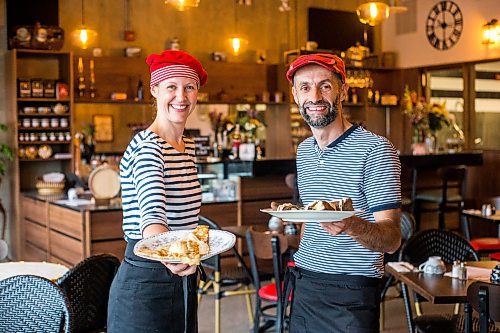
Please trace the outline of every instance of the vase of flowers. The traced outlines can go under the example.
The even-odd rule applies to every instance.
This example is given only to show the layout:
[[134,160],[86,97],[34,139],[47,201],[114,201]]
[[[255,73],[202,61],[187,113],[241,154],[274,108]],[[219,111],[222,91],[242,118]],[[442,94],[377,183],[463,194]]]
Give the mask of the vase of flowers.
[[449,126],[450,124],[449,115],[445,108],[445,104],[433,103],[427,103],[424,96],[419,97],[414,90],[410,91],[409,87],[405,85],[405,92],[402,100],[404,113],[409,119],[412,126],[412,150],[415,155],[431,153],[437,152],[437,147],[436,132],[440,130],[445,126]]

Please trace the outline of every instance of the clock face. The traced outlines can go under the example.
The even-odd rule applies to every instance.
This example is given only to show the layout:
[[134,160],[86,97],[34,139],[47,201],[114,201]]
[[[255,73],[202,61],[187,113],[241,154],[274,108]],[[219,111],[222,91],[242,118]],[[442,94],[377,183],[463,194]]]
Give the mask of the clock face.
[[463,16],[461,10],[455,2],[451,1],[440,1],[429,12],[426,22],[426,32],[428,40],[433,47],[440,50],[446,50],[454,46],[460,38],[463,28]]

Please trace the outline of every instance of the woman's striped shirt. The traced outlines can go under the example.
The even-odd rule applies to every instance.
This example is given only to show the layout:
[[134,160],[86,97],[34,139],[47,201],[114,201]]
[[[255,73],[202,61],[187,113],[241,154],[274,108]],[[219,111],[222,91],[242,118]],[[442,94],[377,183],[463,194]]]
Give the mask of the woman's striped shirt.
[[[297,162],[298,186],[301,200],[304,205],[316,200],[328,200],[351,197],[355,209],[364,211],[357,216],[375,223],[373,212],[399,208],[401,204],[400,175],[401,168],[398,156],[392,144],[386,139],[357,126],[352,126],[340,137],[321,150],[313,137],[304,140],[298,147]],[[322,229],[319,223],[307,223],[299,249],[294,256],[297,266],[312,271],[333,274],[361,275],[371,277],[381,277],[383,273],[383,254],[366,248],[345,233],[333,237]]]
[[178,229],[193,228],[197,225],[201,202],[201,189],[195,164],[195,157],[194,142],[184,137],[185,151],[179,152],[156,134],[148,130],[144,130],[134,136],[126,150],[120,164],[120,174],[122,190],[123,222],[123,230],[125,234],[125,239],[141,239],[144,228],[152,224],[162,224],[173,230]]

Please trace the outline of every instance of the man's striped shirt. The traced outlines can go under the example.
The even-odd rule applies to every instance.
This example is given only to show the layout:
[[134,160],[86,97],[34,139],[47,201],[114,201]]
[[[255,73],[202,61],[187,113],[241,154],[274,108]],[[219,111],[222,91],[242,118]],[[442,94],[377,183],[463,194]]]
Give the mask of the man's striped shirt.
[[201,202],[201,190],[195,163],[195,153],[193,141],[183,138],[185,145],[185,152],[179,152],[168,143],[153,132],[145,129],[133,137],[120,163],[120,172],[122,191],[123,221],[123,230],[125,234],[125,239],[141,239],[144,228],[152,224],[162,224],[173,230],[178,229],[193,228],[197,225]]
[[[316,200],[330,200],[344,198],[351,198],[355,209],[364,211],[357,216],[372,222],[376,222],[372,213],[385,210],[399,208],[401,203],[400,174],[401,170],[398,156],[392,144],[386,139],[357,126],[352,126],[342,135],[322,150],[318,146],[314,137],[307,138],[298,146],[297,159],[298,187],[301,200],[304,205]],[[304,235],[301,241],[299,250],[294,256],[297,266],[312,271],[333,274],[361,275],[371,277],[381,277],[383,273],[383,253],[369,250],[344,233],[333,237],[322,229],[319,223],[306,223]]]

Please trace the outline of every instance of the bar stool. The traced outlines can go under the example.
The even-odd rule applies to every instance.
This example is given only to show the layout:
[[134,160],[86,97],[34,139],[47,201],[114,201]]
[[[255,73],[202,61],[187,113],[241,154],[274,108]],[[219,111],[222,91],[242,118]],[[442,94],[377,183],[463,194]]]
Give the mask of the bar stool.
[[[456,210],[459,214],[463,207],[466,182],[466,167],[462,165],[462,166],[440,168],[437,172],[438,175],[441,179],[441,189],[435,190],[428,190],[417,193],[415,197],[414,208],[414,213],[416,221],[416,229],[420,231],[421,215],[424,212],[437,211],[439,220],[438,225],[439,229],[445,229],[445,216],[446,212]],[[437,205],[437,207],[427,208],[429,207],[422,207],[422,203],[429,203]]]

